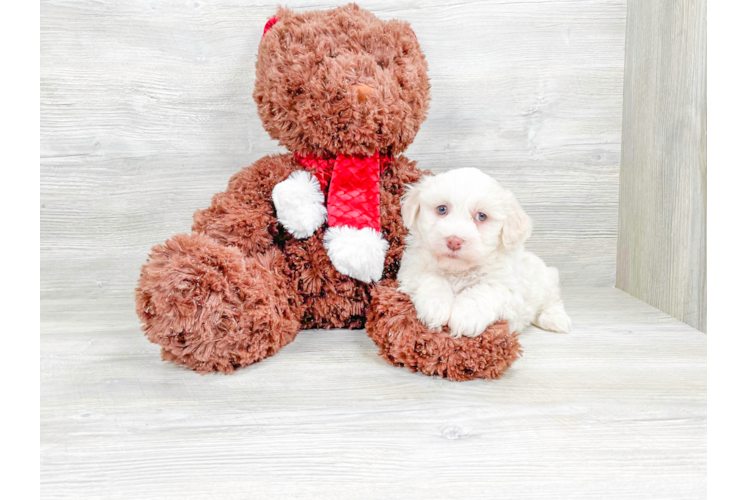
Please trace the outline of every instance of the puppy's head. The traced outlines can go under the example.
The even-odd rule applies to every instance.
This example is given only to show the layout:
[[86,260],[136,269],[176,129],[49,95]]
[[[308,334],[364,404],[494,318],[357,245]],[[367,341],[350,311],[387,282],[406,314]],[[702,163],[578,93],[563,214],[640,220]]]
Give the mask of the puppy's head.
[[503,188],[497,181],[475,168],[463,168],[450,171],[434,176],[425,176],[417,183],[409,187],[401,202],[401,208],[404,224],[414,238],[432,254],[441,269],[454,272],[468,269],[481,264],[484,259],[494,252],[514,248],[522,244],[531,234],[532,222],[511,192]]

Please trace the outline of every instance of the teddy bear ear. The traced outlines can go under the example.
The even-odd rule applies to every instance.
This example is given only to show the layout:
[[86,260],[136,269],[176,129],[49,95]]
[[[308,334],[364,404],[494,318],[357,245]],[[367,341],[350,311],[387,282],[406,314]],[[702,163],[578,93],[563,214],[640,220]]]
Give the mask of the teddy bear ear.
[[267,32],[278,22],[278,18],[276,17],[272,17],[274,18],[269,19],[265,25],[264,27],[263,34],[263,38]]

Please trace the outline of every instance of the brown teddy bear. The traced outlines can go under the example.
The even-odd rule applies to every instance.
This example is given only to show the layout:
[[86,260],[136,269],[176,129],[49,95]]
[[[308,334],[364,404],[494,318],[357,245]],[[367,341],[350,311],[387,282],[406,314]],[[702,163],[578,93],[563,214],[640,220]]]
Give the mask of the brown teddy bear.
[[162,346],[162,357],[201,372],[229,372],[271,356],[294,339],[301,328],[366,328],[390,363],[455,379],[498,377],[520,353],[519,344],[503,323],[493,325],[482,335],[472,339],[451,339],[446,332],[429,332],[418,321],[407,297],[396,291],[396,277],[406,232],[400,214],[400,199],[405,186],[423,175],[402,153],[410,145],[426,115],[429,99],[428,67],[413,30],[402,20],[383,21],[353,4],[332,10],[297,13],[281,8],[265,27],[258,54],[254,97],[265,129],[292,153],[265,157],[233,176],[225,192],[215,195],[209,208],[195,212],[192,233],[179,235],[154,248],[142,270],[136,294],[136,306],[148,339]]

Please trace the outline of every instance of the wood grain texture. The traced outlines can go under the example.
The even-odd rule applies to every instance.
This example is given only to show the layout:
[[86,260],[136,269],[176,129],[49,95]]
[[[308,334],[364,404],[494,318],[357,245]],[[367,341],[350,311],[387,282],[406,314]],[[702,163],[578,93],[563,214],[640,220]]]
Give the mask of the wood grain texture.
[[617,286],[702,331],[707,331],[707,293],[706,242],[707,180],[706,139],[707,133],[706,0],[630,0],[628,6],[620,196]]
[[308,331],[272,358],[231,375],[199,375],[159,360],[158,348],[141,336],[131,302],[123,298],[45,300],[42,304],[41,403],[41,477],[43,498],[334,498],[415,498],[536,499],[541,498],[674,499],[706,498],[706,336],[615,288],[566,288],[563,293],[575,326],[571,335],[561,335],[530,328],[520,337],[526,353],[501,380],[454,383],[392,367],[377,355],[377,348],[362,331]]
[[[191,213],[208,205],[211,195],[224,189],[231,174],[267,154],[281,151],[262,128],[252,100],[255,55],[264,23],[275,11],[275,1],[139,1],[111,2],[43,0],[41,7],[41,184],[42,297],[130,297],[149,248],[178,232],[189,231]],[[473,165],[489,172],[513,190],[535,220],[536,231],[528,246],[561,271],[563,284],[610,286],[614,284],[626,0],[582,1],[505,1],[489,2],[388,0],[359,2],[382,17],[410,20],[429,61],[433,96],[430,115],[407,154],[424,168],[436,171]],[[329,8],[337,4],[314,1],[288,2],[295,9]]]

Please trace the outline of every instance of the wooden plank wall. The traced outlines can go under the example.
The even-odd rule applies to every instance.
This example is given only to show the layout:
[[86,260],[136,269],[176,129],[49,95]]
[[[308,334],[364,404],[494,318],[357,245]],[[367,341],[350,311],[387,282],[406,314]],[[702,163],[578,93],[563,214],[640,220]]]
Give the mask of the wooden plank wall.
[[[119,1],[41,0],[41,183],[42,297],[129,298],[149,249],[175,233],[190,231],[192,212],[208,205],[211,195],[224,189],[230,175],[264,155],[281,151],[261,127],[252,98],[255,55],[264,23],[275,12],[275,0]],[[359,2],[383,18],[401,18],[410,21],[428,58],[433,92],[430,116],[407,155],[434,172],[461,166],[480,166],[513,190],[535,220],[536,231],[528,246],[560,270],[565,285],[614,285],[626,0],[570,1],[499,0],[494,2],[379,0]],[[284,3],[299,10],[334,7],[337,3],[301,1]]]
[[667,313],[704,332],[707,328],[706,227],[707,193],[706,138],[707,131],[706,0],[629,0],[626,46],[620,197],[617,286]]

